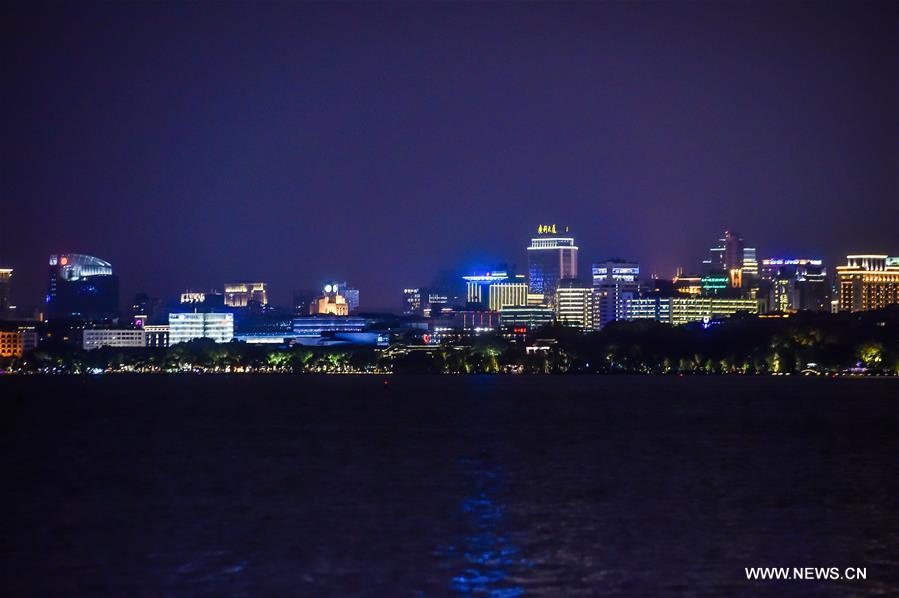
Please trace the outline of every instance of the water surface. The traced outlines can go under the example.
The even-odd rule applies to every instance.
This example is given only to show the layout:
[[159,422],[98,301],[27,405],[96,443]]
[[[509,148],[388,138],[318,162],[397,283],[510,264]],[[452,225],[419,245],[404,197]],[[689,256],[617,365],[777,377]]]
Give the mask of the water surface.
[[[612,596],[717,595],[883,595],[899,593],[899,402],[899,381],[745,377],[214,376],[0,378],[2,494],[2,585],[8,595],[281,595],[605,595]],[[747,582],[744,566],[867,566],[867,582]]]

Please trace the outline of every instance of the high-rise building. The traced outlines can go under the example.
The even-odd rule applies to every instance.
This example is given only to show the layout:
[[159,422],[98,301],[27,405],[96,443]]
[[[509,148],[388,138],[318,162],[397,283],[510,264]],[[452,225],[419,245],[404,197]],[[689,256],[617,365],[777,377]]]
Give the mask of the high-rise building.
[[262,306],[268,305],[267,290],[267,284],[263,282],[242,282],[238,283],[226,283],[224,286],[224,304],[229,307],[235,307],[237,308],[246,307],[252,303]]
[[530,292],[543,295],[545,305],[552,305],[555,300],[556,292],[560,281],[566,279],[572,279],[577,277],[577,256],[578,248],[573,237],[569,236],[567,226],[559,234],[556,224],[538,226],[538,236],[531,239],[531,245],[527,248],[528,256],[528,279]]
[[771,258],[762,260],[761,272],[760,276],[767,294],[769,312],[791,312],[807,310],[814,311],[828,311],[830,307],[830,295],[825,268],[821,259],[786,258]]
[[113,318],[118,315],[119,286],[118,277],[114,274],[110,263],[96,257],[79,254],[50,255],[49,264],[49,284],[47,296],[47,312],[50,318],[79,318],[87,320],[95,320]]
[[[729,277],[731,287],[739,287],[742,280],[742,271],[746,254],[743,241],[737,234],[730,231],[725,231],[724,237],[718,240],[718,244],[710,249],[710,257],[703,261],[703,270],[704,274],[723,272]],[[755,260],[755,248],[750,248],[749,256]],[[757,263],[753,266],[757,269]]]
[[228,343],[234,338],[234,319],[232,313],[215,313],[203,312],[201,313],[169,313],[169,344],[174,345],[180,343],[202,338],[208,338],[217,343]]
[[899,258],[876,254],[847,255],[847,265],[837,267],[837,282],[839,297],[839,310],[852,312],[874,310],[893,304],[899,303]]
[[13,270],[6,268],[0,268],[0,318],[7,317],[10,311],[11,305],[11,293],[10,289]]
[[610,260],[592,265],[592,280],[594,291],[594,324],[596,328],[600,329],[612,321],[623,319],[623,303],[625,299],[636,297],[639,291],[639,264],[635,262],[616,260]]
[[556,290],[556,296],[554,304],[554,313],[556,321],[561,325],[573,327],[586,331],[594,330],[594,290],[592,285],[575,280],[563,280]]
[[759,310],[759,301],[752,299],[726,298],[714,297],[673,297],[652,296],[625,300],[625,315],[627,320],[653,320],[674,325],[678,325],[696,321],[708,321],[714,318],[729,316],[739,313],[757,314]]
[[488,288],[488,306],[490,310],[500,312],[509,307],[519,307],[528,305],[528,285],[524,282],[501,282],[492,284]]

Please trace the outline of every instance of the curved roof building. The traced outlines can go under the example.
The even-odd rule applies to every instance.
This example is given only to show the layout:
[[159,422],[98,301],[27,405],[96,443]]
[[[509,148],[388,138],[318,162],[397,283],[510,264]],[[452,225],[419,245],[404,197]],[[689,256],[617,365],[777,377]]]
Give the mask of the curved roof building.
[[48,316],[56,318],[74,318],[88,320],[97,320],[114,318],[118,316],[119,285],[110,263],[97,257],[80,254],[53,254],[49,260],[49,283],[46,301]]
[[112,265],[108,262],[97,257],[81,254],[59,254],[61,255],[50,255],[49,266],[58,268],[60,278],[71,281],[78,280],[84,277],[91,276],[109,276],[113,274]]

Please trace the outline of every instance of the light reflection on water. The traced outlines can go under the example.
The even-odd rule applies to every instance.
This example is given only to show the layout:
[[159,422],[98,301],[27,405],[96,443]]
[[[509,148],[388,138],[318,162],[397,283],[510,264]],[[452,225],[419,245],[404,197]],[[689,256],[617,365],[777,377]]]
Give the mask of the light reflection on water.
[[460,458],[458,465],[471,487],[471,493],[463,498],[456,516],[460,518],[466,531],[458,538],[456,543],[439,548],[436,552],[437,556],[448,559],[457,572],[450,581],[450,588],[458,593],[484,593],[497,598],[509,598],[524,595],[524,589],[515,582],[516,574],[531,566],[514,541],[505,521],[506,508],[497,498],[504,488],[506,473],[500,466],[489,463],[485,452],[473,458]]

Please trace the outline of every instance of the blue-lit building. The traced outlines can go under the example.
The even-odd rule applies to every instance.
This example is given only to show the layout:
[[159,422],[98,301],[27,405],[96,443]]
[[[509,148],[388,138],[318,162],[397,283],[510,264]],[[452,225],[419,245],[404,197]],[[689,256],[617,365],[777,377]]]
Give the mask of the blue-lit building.
[[559,233],[555,224],[551,225],[539,225],[538,230],[538,236],[531,239],[531,245],[527,248],[528,260],[528,281],[530,293],[542,295],[544,304],[553,305],[557,289],[561,280],[566,279],[577,278],[577,256],[578,248],[575,244],[574,238],[569,236],[567,226]]
[[469,304],[477,304],[485,306],[489,297],[489,287],[494,284],[509,281],[509,276],[507,272],[503,270],[495,270],[482,273],[478,273],[462,277],[466,283],[466,302]]
[[294,317],[292,323],[293,334],[301,336],[320,336],[324,334],[328,334],[348,332],[362,332],[367,326],[369,322],[365,318],[350,316],[314,315],[315,316],[298,317]]
[[119,278],[114,274],[110,263],[97,257],[79,254],[61,254],[49,256],[49,282],[46,300],[48,318],[71,318],[89,320],[98,320],[114,318],[119,315]]

